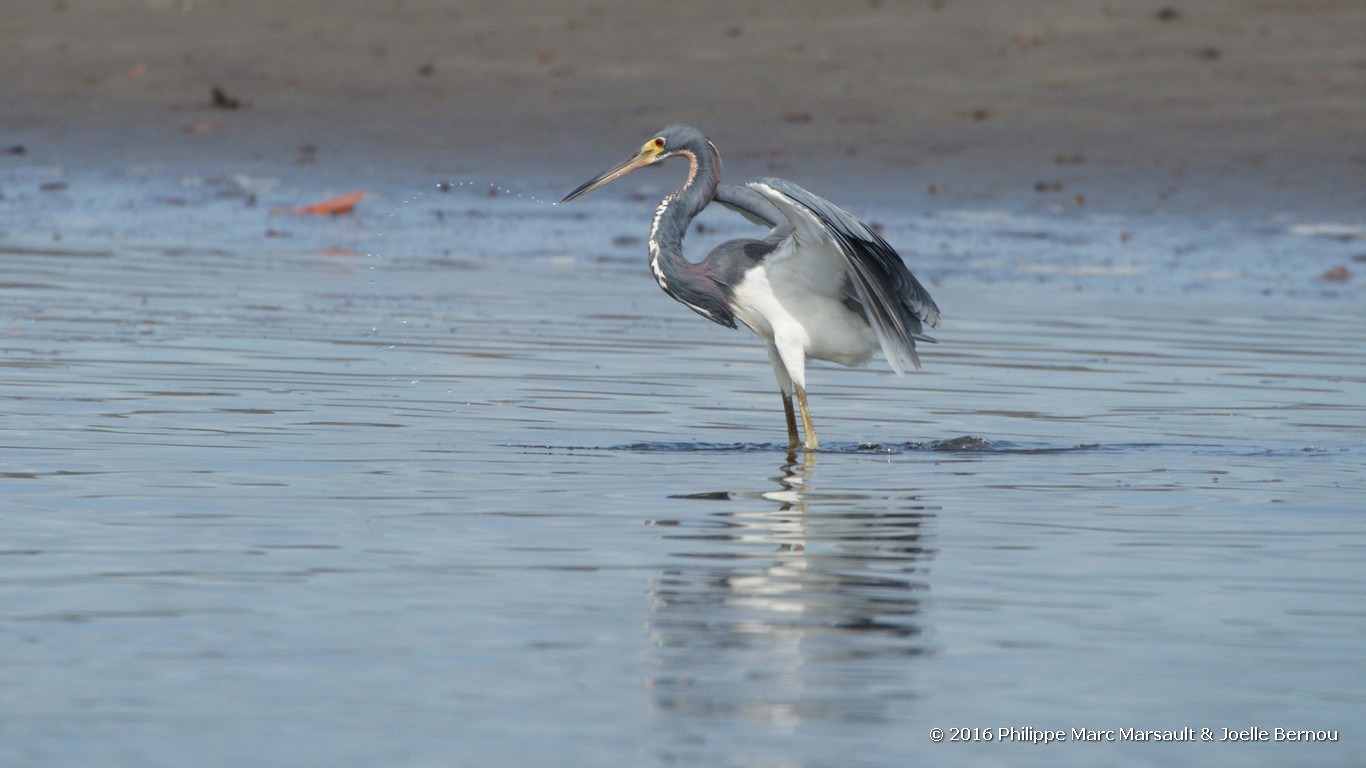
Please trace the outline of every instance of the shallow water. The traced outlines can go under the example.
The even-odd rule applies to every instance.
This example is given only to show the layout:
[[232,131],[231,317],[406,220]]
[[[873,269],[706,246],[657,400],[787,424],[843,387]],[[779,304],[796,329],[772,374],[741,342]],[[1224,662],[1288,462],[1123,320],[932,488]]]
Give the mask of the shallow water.
[[[657,291],[643,264],[643,225],[652,203],[607,196],[562,208],[510,194],[380,191],[353,218],[271,218],[242,178],[188,183],[171,204],[104,178],[55,196],[50,217],[7,224],[0,469],[0,765],[582,765],[883,766],[925,763],[1008,765],[1348,765],[1360,759],[1366,703],[1366,516],[1366,318],[1359,287],[1315,278],[1366,249],[1359,232],[1299,220],[1247,223],[1054,211],[875,214],[930,286],[946,316],[921,372],[900,380],[885,369],[815,368],[810,387],[824,449],[814,457],[787,456],[780,406],[760,343],[697,318]],[[1002,743],[995,728],[1337,729],[1338,743]],[[990,729],[993,741],[933,743],[934,727]],[[698,245],[745,231],[719,217]],[[97,199],[142,201],[115,217]]]

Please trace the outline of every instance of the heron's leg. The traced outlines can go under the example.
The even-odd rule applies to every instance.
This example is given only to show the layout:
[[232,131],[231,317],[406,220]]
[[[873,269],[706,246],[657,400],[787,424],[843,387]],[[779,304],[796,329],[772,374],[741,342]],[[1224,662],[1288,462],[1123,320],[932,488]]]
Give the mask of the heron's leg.
[[799,439],[792,399],[793,381],[775,345],[771,341],[767,348],[771,364],[781,392],[789,440],[789,449],[795,449],[799,444]]
[[799,440],[794,409],[791,395],[786,392],[782,392],[782,399],[784,408],[789,440],[789,449],[795,449],[799,444]]
[[795,386],[797,400],[800,411],[805,439],[804,447],[808,450],[814,450],[818,448],[818,439],[810,415],[805,388],[799,384]]

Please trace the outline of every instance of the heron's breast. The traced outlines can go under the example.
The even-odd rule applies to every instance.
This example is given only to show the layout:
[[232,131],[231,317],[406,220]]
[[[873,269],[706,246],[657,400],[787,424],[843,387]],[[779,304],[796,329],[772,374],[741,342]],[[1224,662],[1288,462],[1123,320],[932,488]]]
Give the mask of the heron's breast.
[[781,327],[787,324],[786,313],[773,291],[763,270],[755,269],[749,271],[740,281],[733,286],[730,301],[737,318],[759,336],[769,341],[773,341],[775,337],[775,322]]

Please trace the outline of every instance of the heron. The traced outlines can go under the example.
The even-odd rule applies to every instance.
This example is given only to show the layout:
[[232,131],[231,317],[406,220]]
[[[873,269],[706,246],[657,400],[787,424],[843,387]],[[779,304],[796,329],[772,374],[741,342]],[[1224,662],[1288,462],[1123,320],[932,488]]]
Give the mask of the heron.
[[[686,124],[672,124],[655,134],[630,157],[574,189],[560,203],[567,203],[639,169],[679,156],[689,163],[683,186],[665,196],[654,210],[647,243],[649,266],[660,287],[671,297],[716,324],[736,329],[742,323],[767,343],[768,356],[781,392],[790,450],[819,448],[807,397],[805,368],[808,358],[851,366],[864,365],[879,348],[899,377],[905,374],[904,362],[919,370],[916,341],[935,342],[922,329],[937,326],[941,314],[933,299],[894,249],[870,227],[836,205],[788,181],[768,177],[740,186],[720,186],[721,159],[717,148],[701,130]],[[771,230],[764,239],[736,239],[720,244],[700,263],[684,258],[682,244],[689,223],[713,201]],[[798,435],[794,396],[802,425],[802,439]]]

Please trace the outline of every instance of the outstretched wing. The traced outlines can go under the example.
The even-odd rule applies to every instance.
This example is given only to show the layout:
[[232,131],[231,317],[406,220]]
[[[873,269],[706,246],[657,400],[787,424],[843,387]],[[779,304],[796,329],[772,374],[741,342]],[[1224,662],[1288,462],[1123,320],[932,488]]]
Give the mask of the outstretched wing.
[[740,214],[753,223],[776,229],[790,226],[785,215],[758,191],[750,186],[734,186],[724,185],[718,187],[714,195],[714,200],[728,209]]
[[898,360],[908,360],[916,368],[920,367],[914,341],[935,341],[923,333],[923,325],[937,326],[941,313],[927,291],[908,269],[899,254],[878,235],[848,212],[799,186],[780,179],[766,178],[748,185],[780,211],[791,227],[798,245],[818,249],[828,243],[833,245],[843,258],[854,293],[890,364],[899,375],[903,372]]

